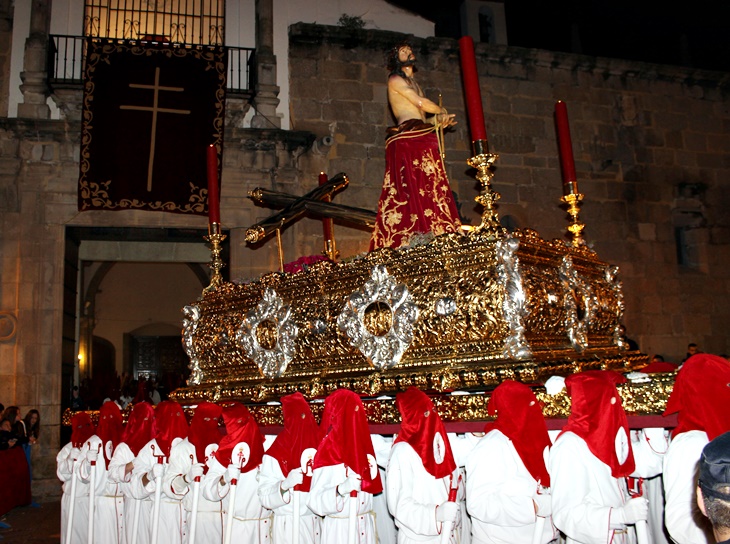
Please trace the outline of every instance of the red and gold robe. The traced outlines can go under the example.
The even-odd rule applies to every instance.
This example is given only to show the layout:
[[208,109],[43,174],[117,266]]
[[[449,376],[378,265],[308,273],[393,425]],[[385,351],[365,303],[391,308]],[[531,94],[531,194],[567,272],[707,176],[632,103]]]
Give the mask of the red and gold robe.
[[388,132],[396,132],[388,138],[386,144],[386,168],[381,196],[379,200],[376,223],[370,242],[370,250],[385,247],[397,248],[408,243],[414,234],[430,232],[436,235],[458,231],[460,224],[459,217],[439,151],[435,126],[416,120],[409,120]]

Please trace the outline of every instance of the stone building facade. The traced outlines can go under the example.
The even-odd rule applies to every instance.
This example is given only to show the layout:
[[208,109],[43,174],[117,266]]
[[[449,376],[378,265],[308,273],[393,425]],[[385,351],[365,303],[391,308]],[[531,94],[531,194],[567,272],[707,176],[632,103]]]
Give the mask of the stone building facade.
[[[559,99],[568,103],[579,187],[586,199],[581,211],[587,241],[602,259],[620,266],[626,306],[625,321],[629,333],[646,353],[662,353],[671,361],[682,357],[687,342],[696,341],[705,352],[730,352],[730,213],[730,112],[727,74],[482,44],[476,47],[490,150],[498,155],[493,186],[501,195],[498,212],[509,227],[530,227],[548,239],[565,237],[567,217],[560,203],[561,181],[553,117],[554,102]],[[79,119],[0,118],[0,401],[40,409],[45,426],[41,453],[35,453],[36,494],[56,493],[54,458],[59,442],[64,366],[73,365],[78,300],[75,282],[79,260],[78,243],[67,235],[72,228],[185,229],[205,232],[206,218],[139,211],[77,212],[77,195],[80,123]],[[319,172],[347,172],[351,185],[336,197],[336,202],[375,210],[384,168],[384,130],[392,123],[387,108],[384,51],[407,36],[391,32],[299,24],[290,27],[290,130],[226,128],[223,159],[221,217],[229,239],[227,273],[231,279],[250,278],[278,268],[278,250],[273,240],[252,248],[245,243],[244,229],[271,212],[251,204],[246,193],[257,185],[299,195],[316,186]],[[470,143],[460,79],[458,45],[455,40],[411,38],[418,60],[418,79],[430,99],[442,95],[444,105],[460,122],[446,138],[446,166],[465,221],[478,222],[479,211],[473,201],[479,189],[466,164]],[[322,231],[319,221],[303,219],[282,233],[286,261],[322,251]],[[369,232],[335,226],[341,257],[353,256],[368,249]],[[0,44],[9,30],[0,26]]]

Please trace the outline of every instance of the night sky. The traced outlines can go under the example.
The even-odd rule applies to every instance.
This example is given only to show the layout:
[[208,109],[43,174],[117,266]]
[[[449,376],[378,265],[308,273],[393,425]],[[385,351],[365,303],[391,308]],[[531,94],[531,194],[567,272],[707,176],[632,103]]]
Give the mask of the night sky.
[[[730,72],[730,0],[694,0],[685,3],[661,2],[646,0],[504,0],[509,45],[682,66]],[[387,0],[388,2],[423,16],[435,23],[437,36],[460,38],[459,21],[460,0]]]

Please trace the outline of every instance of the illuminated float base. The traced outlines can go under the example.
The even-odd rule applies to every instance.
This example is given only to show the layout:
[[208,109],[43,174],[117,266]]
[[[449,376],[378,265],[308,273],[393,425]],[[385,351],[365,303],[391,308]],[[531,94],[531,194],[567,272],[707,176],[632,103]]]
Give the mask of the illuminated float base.
[[[609,369],[627,372],[647,364],[646,355],[627,351],[618,332],[624,306],[617,268],[602,261],[588,248],[546,241],[529,229],[509,234],[477,232],[428,238],[398,250],[381,249],[343,263],[319,262],[297,274],[271,273],[247,284],[222,283],[185,310],[186,317],[183,342],[191,361],[189,386],[176,390],[171,397],[189,407],[200,401],[240,401],[249,405],[261,425],[280,425],[279,397],[298,391],[311,400],[320,399],[342,386],[362,394],[372,424],[392,424],[399,420],[393,401],[394,394],[413,385],[430,394],[445,421],[485,421],[489,391],[505,378],[530,384],[544,403],[546,417],[567,417],[570,401],[563,395],[548,397],[541,386],[548,377],[593,369]],[[662,411],[673,382],[672,374],[639,384],[625,384],[620,390],[629,413],[657,414]]]

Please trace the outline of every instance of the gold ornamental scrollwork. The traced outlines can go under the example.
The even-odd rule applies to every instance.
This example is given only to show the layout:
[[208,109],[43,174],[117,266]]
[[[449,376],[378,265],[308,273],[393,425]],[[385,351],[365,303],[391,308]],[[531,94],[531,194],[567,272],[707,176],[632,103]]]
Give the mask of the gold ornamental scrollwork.
[[378,265],[373,268],[370,278],[363,286],[352,293],[337,320],[339,329],[346,333],[352,346],[358,348],[373,366],[382,370],[397,365],[413,340],[413,324],[418,320],[419,310],[405,284],[398,284],[395,278],[389,274],[385,266]]
[[263,293],[262,298],[255,308],[247,312],[236,334],[236,340],[243,350],[244,354],[255,362],[263,376],[269,379],[280,377],[285,371],[296,352],[296,341],[298,333],[298,327],[291,319],[291,307],[285,304],[274,289],[266,288]]
[[196,330],[198,325],[198,321],[200,317],[200,308],[196,305],[189,305],[184,307],[183,312],[184,316],[183,327],[183,336],[182,340],[183,346],[190,360],[189,369],[192,371],[188,380],[188,385],[200,385],[202,378],[202,373],[194,342]]
[[588,345],[588,328],[592,320],[595,308],[593,292],[591,286],[580,278],[574,266],[570,255],[565,255],[562,260],[560,268],[560,276],[564,286],[563,301],[565,313],[565,324],[571,344],[578,353],[583,352]]
[[530,346],[525,337],[525,330],[522,319],[528,312],[526,305],[526,297],[523,286],[519,260],[515,254],[520,244],[518,239],[511,237],[497,242],[497,250],[499,257],[497,272],[505,293],[502,305],[503,312],[510,329],[509,334],[506,338],[503,351],[503,356],[521,360],[531,357],[532,353]]

